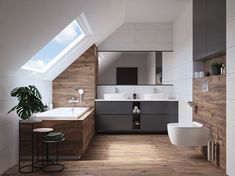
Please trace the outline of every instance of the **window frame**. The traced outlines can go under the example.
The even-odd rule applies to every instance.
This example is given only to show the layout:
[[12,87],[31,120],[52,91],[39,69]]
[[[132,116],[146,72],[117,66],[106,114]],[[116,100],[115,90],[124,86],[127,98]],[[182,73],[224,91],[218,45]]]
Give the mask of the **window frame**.
[[[80,18],[75,18],[70,24],[66,26],[63,30],[67,27],[75,20],[78,24],[78,26],[81,32],[81,34],[71,42],[71,43],[52,59],[48,62],[43,69],[31,68],[33,67],[26,66],[26,63],[30,61],[32,58],[25,63],[21,68],[21,69],[35,72],[40,73],[45,73],[60,60],[67,54],[86,37],[86,34],[84,30],[83,29],[83,24],[82,26]],[[53,39],[49,41],[46,45],[54,39],[59,33],[53,38]],[[40,51],[39,49],[38,53]],[[36,52],[35,56],[37,54]]]

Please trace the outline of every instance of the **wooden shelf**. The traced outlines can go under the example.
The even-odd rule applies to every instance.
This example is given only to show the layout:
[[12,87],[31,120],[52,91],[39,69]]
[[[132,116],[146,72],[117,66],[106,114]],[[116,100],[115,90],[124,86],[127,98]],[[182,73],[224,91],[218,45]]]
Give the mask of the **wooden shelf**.
[[207,79],[211,79],[215,78],[226,77],[226,75],[213,75],[209,76],[201,77],[197,78],[193,78],[194,80]]

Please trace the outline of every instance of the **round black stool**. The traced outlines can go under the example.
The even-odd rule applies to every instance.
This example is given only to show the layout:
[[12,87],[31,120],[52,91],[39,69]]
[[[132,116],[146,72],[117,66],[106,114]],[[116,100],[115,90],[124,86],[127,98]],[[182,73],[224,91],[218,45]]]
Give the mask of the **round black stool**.
[[[43,140],[42,143],[45,144],[46,144],[46,165],[45,166],[42,170],[45,172],[58,172],[63,170],[64,169],[64,165],[59,163],[58,155],[59,155],[58,149],[59,147],[59,143],[63,142],[66,139],[64,138],[56,140]],[[55,160],[49,159],[49,145],[51,145],[54,144],[56,145],[56,156]],[[44,162],[45,160],[41,160]],[[43,149],[43,146],[42,147]]]
[[[41,140],[40,139],[41,135],[45,134],[49,134],[47,133],[51,132],[55,130],[52,128],[35,128],[34,130],[33,128],[33,133],[36,134],[37,134],[37,153],[36,162],[34,163],[34,167],[37,168],[42,168],[44,167],[43,163],[42,159],[43,161],[43,149],[41,146],[41,159],[39,159],[40,147]],[[38,163],[42,163],[41,164],[39,167]]]

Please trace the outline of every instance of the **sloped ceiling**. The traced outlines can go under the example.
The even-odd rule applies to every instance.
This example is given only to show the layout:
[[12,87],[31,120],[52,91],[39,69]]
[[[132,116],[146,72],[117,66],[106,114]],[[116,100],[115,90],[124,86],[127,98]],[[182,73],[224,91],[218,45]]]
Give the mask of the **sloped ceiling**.
[[59,74],[81,54],[94,43],[98,45],[103,41],[124,23],[127,22],[137,22],[141,23],[148,22],[166,22],[173,21],[174,18],[188,0],[0,0],[0,74],[15,74],[29,59],[72,21],[82,13],[84,13],[93,31],[93,33],[79,49],[75,56],[67,59],[67,61],[52,69],[49,75],[41,78],[43,79],[52,80]]
[[169,23],[173,22],[183,8],[185,8],[188,3],[192,0],[126,0],[126,4],[125,23]]
[[[0,3],[0,58],[0,74],[13,74],[17,71],[41,48],[74,19],[79,16],[82,12],[85,14],[94,33],[87,43],[87,47],[82,47],[85,50],[94,43],[98,44],[101,42],[123,23],[124,17],[125,1],[121,0],[1,0]],[[50,79],[53,79],[54,74]]]

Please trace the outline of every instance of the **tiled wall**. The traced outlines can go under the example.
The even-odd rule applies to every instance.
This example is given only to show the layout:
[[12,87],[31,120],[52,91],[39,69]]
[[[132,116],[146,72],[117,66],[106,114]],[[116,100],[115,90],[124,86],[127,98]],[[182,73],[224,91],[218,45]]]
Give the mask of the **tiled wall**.
[[115,89],[116,89],[116,93],[124,93],[128,94],[129,98],[132,98],[134,92],[135,93],[137,94],[137,98],[143,98],[143,94],[154,93],[165,93],[169,95],[169,98],[175,98],[174,95],[174,87],[172,86],[156,86],[148,85],[144,86],[140,85],[134,86],[125,86],[107,85],[101,85],[97,86],[97,98],[99,99],[103,99],[104,97],[104,93],[115,93]]
[[174,84],[175,95],[179,101],[179,122],[188,122],[192,121],[192,110],[189,106],[187,102],[192,100],[192,77],[193,70],[192,47],[192,36],[193,38],[192,31],[192,1],[190,1],[186,8],[182,11],[176,19],[173,25],[173,45],[174,53],[163,53],[163,83],[170,83]]
[[18,121],[19,119],[16,113],[7,114],[7,113],[11,107],[12,108],[17,102],[15,98],[11,97],[10,96],[10,91],[14,88],[20,86],[29,86],[27,85],[32,84],[34,85],[38,88],[42,95],[43,99],[43,103],[48,104],[52,102],[52,86],[51,81],[44,81],[19,77],[7,76],[1,76],[0,74],[0,175],[7,169],[12,166],[18,162]]
[[97,48],[100,50],[122,51],[129,50],[137,50],[135,51],[142,50],[155,51],[172,50],[172,24],[170,23],[125,23],[118,29],[106,40]]
[[235,176],[235,169],[234,165],[235,161],[235,1],[233,0],[227,0],[227,62],[227,113],[227,123],[226,127],[227,131],[226,130],[227,138],[227,167],[226,171],[229,176]]

